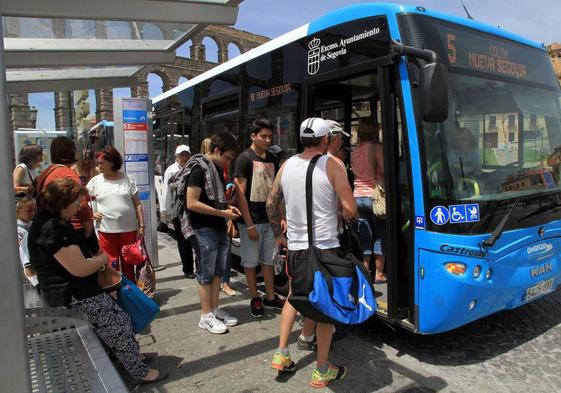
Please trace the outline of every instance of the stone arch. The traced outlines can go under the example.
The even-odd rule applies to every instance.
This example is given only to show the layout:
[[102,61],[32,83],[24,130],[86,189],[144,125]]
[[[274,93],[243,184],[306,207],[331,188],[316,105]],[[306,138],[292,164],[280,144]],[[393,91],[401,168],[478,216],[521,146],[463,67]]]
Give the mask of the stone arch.
[[146,81],[148,85],[148,98],[152,98],[160,94],[166,90],[166,82],[164,78],[161,73],[152,72],[147,75]]
[[228,58],[230,59],[244,53],[241,46],[236,42],[233,41],[228,44],[227,48]]
[[188,58],[193,54],[189,52],[193,49],[191,49],[193,46],[193,42],[192,40],[188,40],[180,46],[175,50],[177,56],[185,58]]
[[[216,38],[209,35],[207,35],[202,38],[201,42],[205,49],[205,56],[204,60],[212,62],[219,62],[220,58],[219,54],[221,50],[220,40]],[[216,54],[216,57],[213,55]]]

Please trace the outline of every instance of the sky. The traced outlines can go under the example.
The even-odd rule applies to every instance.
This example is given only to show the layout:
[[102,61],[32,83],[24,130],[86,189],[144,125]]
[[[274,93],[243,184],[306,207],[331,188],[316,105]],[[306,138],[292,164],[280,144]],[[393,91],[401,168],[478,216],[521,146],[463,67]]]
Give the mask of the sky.
[[[471,16],[476,20],[496,26],[536,41],[548,44],[561,41],[561,0],[463,0]],[[332,10],[349,5],[366,2],[363,0],[244,0],[240,6],[237,22],[233,27],[273,38],[307,23]],[[30,105],[39,109],[37,124],[38,128],[54,129],[54,99],[52,93],[37,93],[29,95]],[[398,3],[417,5],[462,17],[467,17],[459,0],[420,0],[414,1],[402,0]],[[157,76],[151,73],[148,78],[150,98],[162,93],[162,80]],[[207,60],[216,61],[217,46],[211,39],[205,38]],[[130,96],[130,88],[114,89],[114,97]],[[177,53],[182,56],[188,56],[190,41],[178,49]],[[90,110],[95,113],[95,97],[92,89],[90,93]],[[230,57],[240,52],[235,48],[230,47]]]

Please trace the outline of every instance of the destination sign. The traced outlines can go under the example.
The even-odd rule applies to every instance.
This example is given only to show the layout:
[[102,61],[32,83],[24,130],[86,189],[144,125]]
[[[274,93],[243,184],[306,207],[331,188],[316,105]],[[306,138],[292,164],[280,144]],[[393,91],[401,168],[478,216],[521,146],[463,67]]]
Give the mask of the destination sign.
[[546,52],[503,38],[455,24],[420,15],[408,15],[399,19],[404,37],[404,43],[414,46],[435,50],[438,54],[441,61],[451,66],[519,80],[538,83],[557,87],[557,81],[551,66],[551,62]]

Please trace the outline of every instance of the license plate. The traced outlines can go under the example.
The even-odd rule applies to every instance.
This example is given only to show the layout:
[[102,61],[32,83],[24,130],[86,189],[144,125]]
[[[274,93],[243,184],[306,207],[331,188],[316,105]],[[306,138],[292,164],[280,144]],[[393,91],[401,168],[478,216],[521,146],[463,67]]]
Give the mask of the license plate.
[[539,283],[538,284],[527,289],[526,292],[524,300],[528,301],[536,297],[549,292],[552,291],[554,282],[554,278],[550,279]]

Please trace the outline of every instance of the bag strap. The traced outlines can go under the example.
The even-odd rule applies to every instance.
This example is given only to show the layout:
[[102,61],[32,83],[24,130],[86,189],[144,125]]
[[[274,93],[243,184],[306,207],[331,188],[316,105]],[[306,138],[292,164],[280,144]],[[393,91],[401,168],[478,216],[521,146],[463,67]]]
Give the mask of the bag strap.
[[308,239],[309,247],[313,247],[313,230],[312,226],[313,222],[313,216],[312,212],[313,204],[313,197],[312,176],[317,162],[322,155],[318,154],[312,158],[309,165],[307,170],[305,187],[306,203],[306,213],[307,221]]

